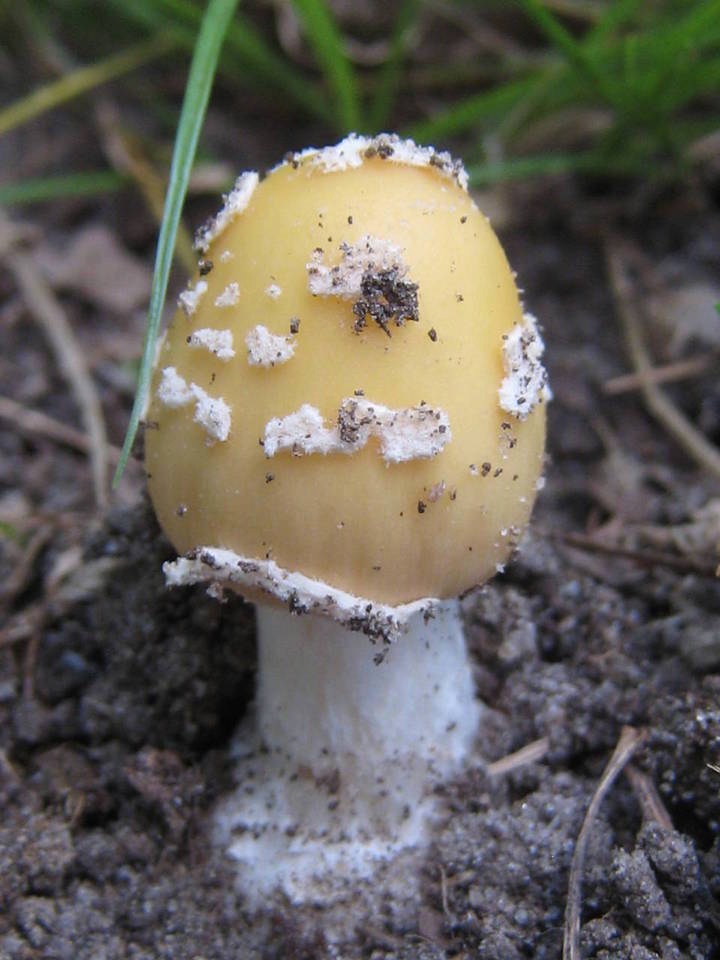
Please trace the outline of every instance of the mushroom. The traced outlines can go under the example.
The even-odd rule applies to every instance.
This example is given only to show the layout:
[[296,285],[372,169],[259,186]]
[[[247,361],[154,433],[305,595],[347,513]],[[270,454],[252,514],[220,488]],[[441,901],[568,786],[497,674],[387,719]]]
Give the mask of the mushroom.
[[472,751],[480,719],[457,598],[501,569],[527,523],[542,470],[547,389],[538,324],[522,307],[511,270],[489,223],[468,194],[465,170],[448,155],[389,134],[371,138],[352,135],[333,147],[290,155],[261,181],[254,173],[241,176],[225,207],[198,235],[204,295],[177,313],[158,351],[146,451],[150,493],[162,527],[182,556],[164,567],[169,585],[203,582],[218,594],[229,588],[256,603],[259,661],[255,714],[237,737],[238,789],[217,811],[217,829],[239,866],[245,888],[258,894],[278,889],[297,901],[327,896],[429,837],[438,782],[458,772]]

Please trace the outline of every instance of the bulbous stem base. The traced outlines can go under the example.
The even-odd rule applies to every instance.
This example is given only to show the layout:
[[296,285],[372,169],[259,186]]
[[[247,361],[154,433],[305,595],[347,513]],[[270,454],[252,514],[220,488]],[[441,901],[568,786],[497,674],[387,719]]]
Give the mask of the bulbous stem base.
[[244,885],[256,895],[279,889],[296,902],[333,899],[358,877],[366,877],[404,849],[423,845],[436,806],[432,791],[438,782],[458,771],[471,748],[477,730],[480,706],[476,699],[457,602],[443,603],[432,618],[411,617],[400,639],[387,650],[381,662],[374,661],[381,648],[327,618],[293,615],[277,607],[258,607],[259,679],[255,711],[236,739],[238,788],[218,812],[217,825],[231,856],[237,860]]

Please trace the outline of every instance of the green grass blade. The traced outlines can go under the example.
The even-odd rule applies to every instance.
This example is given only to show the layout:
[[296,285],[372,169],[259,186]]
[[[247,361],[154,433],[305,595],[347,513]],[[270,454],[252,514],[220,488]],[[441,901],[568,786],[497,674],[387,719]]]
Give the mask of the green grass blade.
[[389,56],[382,68],[377,89],[368,112],[368,127],[373,132],[384,130],[391,116],[400,84],[404,56],[409,36],[415,23],[418,10],[420,6],[420,0],[403,0],[390,40]]
[[328,6],[323,0],[292,0],[292,5],[304,28],[305,34],[315,53],[318,63],[322,70],[329,90],[335,103],[335,117],[336,125],[341,133],[346,133],[361,130],[363,126],[362,109],[355,72],[346,54],[343,36],[340,32]]
[[237,6],[238,0],[209,0],[202,22],[192,59],[176,137],[165,204],[165,209],[158,242],[147,325],[136,393],[128,428],[114,479],[116,485],[122,475],[135,439],[150,387],[153,356],[163,307],[165,300],[179,222],[199,138],[222,45],[229,24]]
[[474,95],[433,116],[415,123],[403,132],[420,143],[436,142],[465,131],[478,124],[500,119],[517,106],[525,97],[529,96],[536,83],[535,78],[531,77],[514,81],[497,88]]
[[[245,18],[238,15],[229,26],[220,67],[223,73],[237,80],[254,79],[258,82],[269,85],[302,107],[309,113],[328,122],[333,123],[333,115],[325,96],[292,63],[275,53],[258,30]],[[203,13],[196,5],[185,0],[154,0],[153,4],[145,0],[111,0],[112,4],[125,16],[129,15],[137,22],[152,30],[171,31],[177,42],[192,50]]]
[[529,16],[552,44],[567,60],[570,65],[574,67],[577,73],[586,78],[590,85],[603,95],[609,100],[607,85],[602,73],[597,68],[595,61],[588,54],[583,44],[575,40],[572,36],[552,14],[545,8],[540,0],[520,0],[521,5]]
[[173,44],[165,35],[154,37],[97,63],[76,70],[36,90],[28,96],[0,111],[0,136],[41,114],[128,72],[169,51]]
[[122,176],[114,171],[107,170],[31,179],[25,181],[0,185],[0,206],[20,205],[41,202],[65,197],[72,198],[83,196],[96,196],[117,190],[129,182],[128,178]]
[[470,165],[467,169],[470,186],[474,188],[486,187],[499,182],[532,178],[587,170],[592,167],[593,156],[586,154],[547,154],[509,159],[501,162]]
[[606,10],[589,32],[587,38],[587,42],[589,46],[597,45],[611,37],[614,32],[632,21],[644,0],[615,0],[608,5]]
[[[332,114],[326,101],[316,88],[286,59],[276,54],[267,43],[262,34],[245,18],[239,16],[229,27],[226,44],[228,56],[242,60],[261,80],[268,82],[303,106],[310,112],[327,120],[332,120]],[[155,0],[168,15],[196,26],[199,18],[197,8],[186,0]]]

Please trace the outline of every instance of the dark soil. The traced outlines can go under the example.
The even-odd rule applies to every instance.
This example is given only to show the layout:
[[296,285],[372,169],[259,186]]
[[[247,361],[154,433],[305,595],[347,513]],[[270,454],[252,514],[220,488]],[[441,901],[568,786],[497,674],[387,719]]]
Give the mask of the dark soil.
[[[197,589],[165,591],[160,567],[172,554],[145,502],[139,468],[133,467],[108,511],[96,515],[86,457],[43,432],[3,422],[0,444],[1,569],[6,617],[0,639],[0,956],[9,960],[234,960],[238,958],[512,959],[561,957],[571,863],[584,817],[624,727],[631,726],[644,739],[591,820],[581,878],[582,957],[600,960],[709,960],[720,957],[720,585],[716,577],[720,484],[685,456],[661,424],[650,418],[635,390],[608,396],[603,386],[631,368],[606,267],[606,245],[621,241],[645,267],[632,272],[633,305],[644,310],[649,346],[658,364],[701,354],[718,357],[717,316],[674,311],[662,319],[650,306],[717,283],[720,219],[711,184],[688,183],[657,192],[561,179],[530,187],[505,188],[486,198],[530,307],[544,325],[554,401],[549,410],[549,465],[531,529],[514,564],[466,603],[468,636],[476,660],[478,692],[489,708],[476,758],[464,777],[444,786],[448,815],[422,865],[419,897],[396,895],[395,888],[359,890],[351,905],[300,910],[274,903],[258,916],[247,913],[222,854],[209,843],[209,814],[232,780],[229,741],[253,693],[253,613],[238,598],[219,604]],[[49,274],[94,373],[113,443],[120,443],[130,404],[131,376],[124,364],[140,344],[141,303],[109,302],[75,276],[60,282]],[[3,325],[2,394],[80,429],[81,419],[49,348],[9,270],[0,274],[0,317]],[[152,224],[134,193],[102,200],[58,202],[23,214],[26,248],[39,265],[48,251],[68,250],[88,229],[103,225],[146,274],[152,261]],[[710,441],[720,443],[720,398],[716,364],[664,389]],[[233,155],[227,129],[216,143],[233,164],[269,166],[289,147],[324,138],[296,128],[271,136],[259,122],[250,157]],[[48,120],[23,133],[23,150],[40,151],[53,125]],[[539,740],[537,758],[489,765]]]

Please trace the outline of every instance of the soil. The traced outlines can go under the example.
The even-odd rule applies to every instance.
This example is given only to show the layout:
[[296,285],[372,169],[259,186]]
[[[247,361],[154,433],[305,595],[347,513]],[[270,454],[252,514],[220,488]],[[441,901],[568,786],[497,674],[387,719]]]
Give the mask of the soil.
[[[475,661],[478,694],[488,706],[476,755],[461,778],[442,786],[446,812],[430,848],[412,862],[418,889],[388,877],[354,892],[350,902],[297,908],[277,899],[255,914],[247,911],[231,867],[210,840],[210,814],[232,783],[231,737],[253,695],[253,610],[236,597],[221,604],[197,588],[166,591],[160,565],[173,555],[146,503],[141,466],[133,464],[107,509],[96,510],[88,459],[63,435],[4,417],[0,441],[1,570],[5,618],[0,638],[0,952],[1,960],[193,960],[361,958],[410,960],[560,958],[568,903],[581,911],[581,957],[599,960],[705,960],[720,957],[720,582],[715,575],[720,529],[720,480],[682,450],[663,424],[650,416],[637,389],[608,393],[608,383],[631,369],[621,319],[623,304],[641,313],[649,351],[657,364],[715,358],[662,390],[710,443],[720,444],[720,387],[718,382],[717,263],[720,240],[717,181],[711,177],[657,189],[559,178],[530,186],[505,187],[479,198],[495,222],[530,307],[543,323],[554,400],[550,406],[547,482],[518,555],[505,572],[464,602],[468,636]],[[13,228],[32,263],[57,296],[95,379],[112,444],[120,444],[131,401],[131,358],[139,349],[154,227],[138,195],[131,190],[99,200],[66,200],[16,212]],[[25,411],[40,411],[81,431],[82,419],[54,353],[12,269],[1,273],[2,393]],[[270,166],[286,149],[328,138],[297,124],[269,129],[260,116],[228,130],[220,103],[207,126],[215,149],[235,166]],[[92,134],[76,112],[61,131],[47,118],[21,131],[9,155],[36,158],[50,140],[93,153]],[[52,266],[96,230],[124,256],[115,284],[89,282],[93,259],[63,273]],[[622,290],[608,278],[608,252],[616,249],[628,273]],[[625,729],[621,772],[611,784],[602,778]],[[195,201],[187,217],[198,225],[211,207]]]

